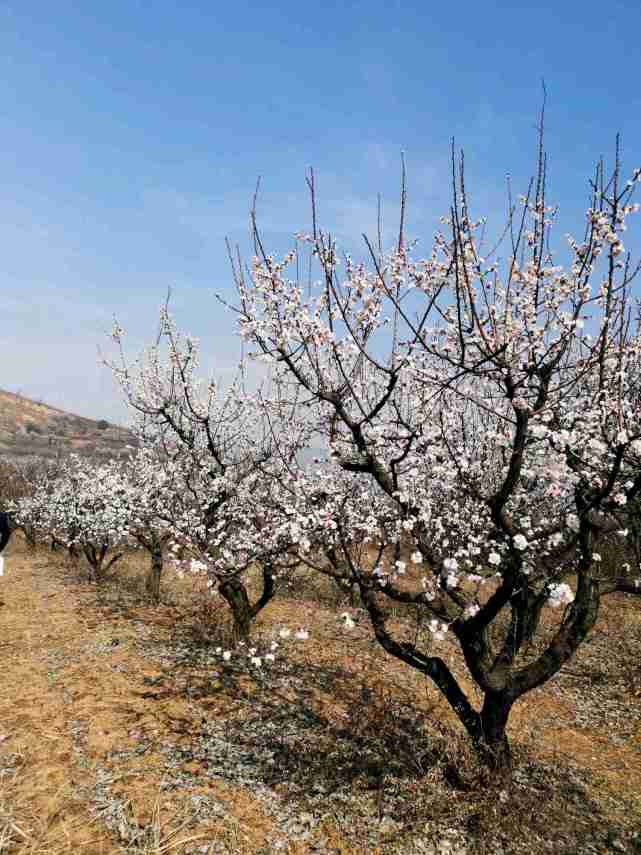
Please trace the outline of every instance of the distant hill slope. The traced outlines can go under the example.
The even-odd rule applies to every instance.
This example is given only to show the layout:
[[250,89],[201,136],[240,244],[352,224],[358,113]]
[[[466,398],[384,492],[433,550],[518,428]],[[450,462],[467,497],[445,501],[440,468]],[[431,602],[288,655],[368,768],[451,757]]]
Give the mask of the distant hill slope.
[[129,445],[135,445],[135,439],[130,431],[102,420],[94,420],[75,415],[0,389],[0,458],[22,458],[32,455],[53,457],[60,453],[73,453],[103,457],[116,457]]

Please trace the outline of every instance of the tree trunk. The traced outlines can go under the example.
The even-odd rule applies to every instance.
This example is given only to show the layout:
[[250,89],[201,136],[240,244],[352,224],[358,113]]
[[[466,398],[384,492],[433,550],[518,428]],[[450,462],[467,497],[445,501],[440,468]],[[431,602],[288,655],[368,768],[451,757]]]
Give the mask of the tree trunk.
[[26,542],[29,549],[34,550],[37,544],[35,534],[33,529],[27,526],[20,526],[21,529],[25,537]]
[[249,631],[253,615],[247,591],[243,583],[236,577],[231,577],[221,582],[219,588],[221,594],[227,602],[230,607],[233,616],[235,629],[240,640],[246,640],[249,635]]
[[511,750],[506,732],[506,728],[513,701],[508,698],[504,692],[487,692],[484,701],[479,717],[479,730],[470,734],[479,759],[497,781],[510,777],[512,765]]
[[377,640],[386,652],[426,675],[435,683],[465,728],[480,761],[488,770],[493,781],[500,783],[511,776],[511,753],[506,731],[506,726],[515,697],[505,690],[485,691],[484,703],[480,713],[474,708],[442,658],[423,654],[410,643],[398,643],[387,631],[385,614],[377,603],[375,590],[370,580],[360,577],[358,581],[361,599],[369,614]]
[[357,584],[353,582],[350,582],[349,587],[349,602],[350,608],[357,608],[360,603],[360,596]]
[[248,637],[252,621],[274,596],[275,589],[272,564],[266,563],[263,567],[263,590],[261,595],[254,605],[251,605],[246,587],[238,577],[234,576],[220,582],[219,589],[221,594],[227,602],[232,612],[236,632],[239,639],[245,641]]
[[156,605],[160,601],[160,585],[163,566],[163,558],[162,547],[160,543],[155,541],[150,549],[151,557],[151,561],[146,581],[146,589],[149,596]]
[[[83,551],[90,570],[90,577],[91,581],[98,582],[101,569],[101,561],[99,560],[99,556],[92,544],[83,544]],[[73,544],[70,548],[70,554],[73,547]]]
[[108,549],[108,544],[102,544],[98,549],[92,544],[83,544],[83,551],[90,567],[91,580],[99,583],[103,580],[103,576],[117,560],[122,557],[122,554],[118,554],[111,558],[111,559],[105,568],[104,562]]
[[265,563],[262,568],[263,576],[263,590],[261,596],[251,608],[251,618],[254,619],[263,608],[267,605],[274,595],[275,591],[273,567],[270,563]]

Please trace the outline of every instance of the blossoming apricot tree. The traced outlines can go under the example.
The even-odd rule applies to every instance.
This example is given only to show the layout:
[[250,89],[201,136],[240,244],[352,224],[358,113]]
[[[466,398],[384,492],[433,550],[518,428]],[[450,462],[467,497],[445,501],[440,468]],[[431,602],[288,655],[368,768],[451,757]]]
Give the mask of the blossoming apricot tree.
[[[276,572],[288,564],[286,544],[273,537],[278,528],[267,519],[266,504],[258,498],[266,496],[299,447],[302,428],[289,408],[273,396],[263,401],[259,392],[251,394],[245,390],[241,379],[224,390],[215,382],[204,383],[198,376],[198,342],[180,334],[165,307],[162,311],[158,341],[133,367],[127,362],[122,345],[123,330],[116,325],[113,336],[120,348],[120,361],[109,363],[139,421],[136,429],[142,444],[154,448],[172,470],[174,508],[166,518],[175,554],[180,552],[179,571],[207,575],[213,595],[218,593],[229,603],[238,636],[245,639],[252,621],[274,596]],[[247,572],[257,565],[262,575],[262,592],[252,603],[246,582]],[[274,441],[282,431],[288,413],[287,440]]]
[[[484,221],[471,216],[462,161],[453,163],[453,201],[428,257],[417,260],[405,237],[405,179],[403,175],[399,237],[388,254],[364,236],[368,262],[340,255],[334,240],[317,225],[314,173],[307,179],[312,199],[312,233],[297,235],[297,247],[280,261],[266,253],[253,211],[255,254],[249,276],[234,264],[241,333],[273,367],[283,386],[288,383],[306,396],[308,417],[325,440],[338,485],[346,472],[356,478],[345,502],[340,489],[327,490],[323,505],[331,551],[357,584],[377,640],[388,653],[431,678],[465,727],[482,761],[499,775],[509,771],[511,759],[506,727],[513,703],[554,676],[573,655],[595,623],[603,594],[637,588],[630,577],[603,578],[597,543],[622,528],[618,513],[641,493],[641,414],[638,406],[641,339],[629,288],[636,271],[622,243],[628,217],[639,208],[631,201],[641,170],[624,182],[618,156],[610,179],[597,165],[583,240],[569,239],[569,264],[557,265],[550,235],[556,212],[547,202],[546,161],[540,142],[537,174],[525,196],[509,204],[505,258],[484,247]],[[477,709],[438,651],[393,636],[382,605],[385,600],[415,604],[431,617],[432,645],[447,634],[457,646],[484,700]],[[366,530],[382,559],[373,564],[354,556],[354,537]],[[319,519],[312,491],[305,489],[299,495],[298,520]],[[425,582],[417,586],[403,581],[407,566],[421,567]],[[307,269],[306,252],[318,275],[304,282],[289,271]],[[552,627],[542,617],[546,605],[559,607]]]
[[128,486],[123,480],[120,464],[115,461],[99,464],[73,455],[58,462],[56,481],[41,483],[32,495],[19,500],[14,511],[19,525],[30,527],[54,537],[73,551],[77,546],[81,549],[88,563],[92,578],[97,582],[122,556],[122,552],[116,552],[107,559],[108,552],[129,543],[129,522],[130,504]]
[[[6,506],[14,523],[23,533],[30,548],[34,548],[40,540],[48,534],[47,525],[48,503],[47,499],[61,475],[60,459],[50,460],[40,458],[35,457],[13,464],[5,464],[5,471],[12,471],[11,486],[13,495],[6,501]],[[51,540],[53,548],[55,540]]]

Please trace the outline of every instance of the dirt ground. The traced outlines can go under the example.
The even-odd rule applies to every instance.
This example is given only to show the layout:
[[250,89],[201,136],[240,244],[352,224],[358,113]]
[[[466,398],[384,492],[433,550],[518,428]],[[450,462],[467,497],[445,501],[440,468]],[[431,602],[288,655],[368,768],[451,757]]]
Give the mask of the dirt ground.
[[[0,650],[2,657],[0,704],[0,853],[179,853],[366,853],[641,852],[641,604],[618,594],[606,603],[593,636],[563,673],[515,707],[509,728],[515,754],[514,784],[501,792],[487,788],[448,709],[425,679],[389,659],[373,642],[364,616],[351,609],[357,627],[343,631],[327,599],[278,596],[260,616],[253,643],[261,657],[275,638],[281,643],[275,663],[251,668],[238,655],[225,665],[215,647],[226,644],[224,617],[213,631],[211,644],[202,643],[202,609],[183,583],[167,574],[163,604],[153,609],[141,600],[142,557],[129,559],[114,579],[99,591],[56,555],[43,551],[30,553],[17,537],[5,553],[5,575],[0,581]],[[280,629],[309,628],[309,641],[289,644],[280,641]]]

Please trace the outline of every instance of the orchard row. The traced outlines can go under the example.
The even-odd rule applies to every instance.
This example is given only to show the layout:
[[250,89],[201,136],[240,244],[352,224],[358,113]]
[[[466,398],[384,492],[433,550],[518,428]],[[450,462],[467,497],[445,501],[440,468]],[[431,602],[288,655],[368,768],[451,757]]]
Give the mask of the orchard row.
[[[568,238],[568,263],[558,265],[551,233],[556,210],[547,204],[544,159],[527,195],[510,204],[503,240],[491,249],[484,246],[485,221],[471,219],[462,168],[455,168],[452,205],[428,255],[418,259],[404,232],[406,191],[402,184],[400,229],[389,252],[365,238],[366,258],[356,262],[318,224],[313,173],[308,180],[312,201],[312,232],[297,235],[295,247],[280,260],[266,252],[254,213],[251,217],[256,255],[249,266],[232,261],[238,298],[221,311],[232,310],[254,359],[267,364],[268,377],[260,384],[247,363],[227,389],[199,377],[197,341],[179,333],[165,306],[157,343],[133,364],[125,357],[125,331],[117,324],[113,334],[119,354],[110,364],[134,413],[138,446],[126,460],[95,466],[71,458],[54,479],[45,477],[15,508],[20,522],[83,552],[98,579],[126,544],[136,543],[151,552],[150,591],[157,597],[162,561],[173,560],[184,573],[205,574],[213,593],[228,601],[241,636],[249,635],[252,620],[272,597],[280,579],[301,565],[355,589],[377,640],[388,653],[430,678],[450,703],[484,762],[500,774],[510,767],[510,751],[505,729],[513,703],[560,671],[595,624],[602,595],[639,591],[641,471],[641,329],[631,286],[637,270],[623,242],[641,169],[624,181],[618,160],[609,180],[597,166],[582,240]],[[430,640],[416,644],[394,634],[384,602],[411,604],[425,614]],[[484,700],[477,710],[438,651],[445,638],[452,639]],[[252,603],[244,580],[250,568],[261,569],[262,594]],[[554,631],[544,634],[542,616],[556,608]]]

